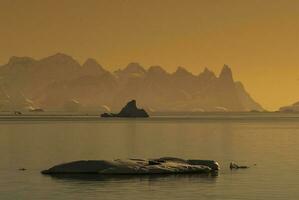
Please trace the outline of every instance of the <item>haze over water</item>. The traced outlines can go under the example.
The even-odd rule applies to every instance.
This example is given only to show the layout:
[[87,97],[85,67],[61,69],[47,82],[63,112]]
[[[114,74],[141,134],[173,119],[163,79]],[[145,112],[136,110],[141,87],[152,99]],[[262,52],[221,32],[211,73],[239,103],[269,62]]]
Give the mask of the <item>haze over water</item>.
[[[155,117],[148,119],[112,119],[82,118],[75,121],[63,120],[37,120],[1,121],[0,126],[0,199],[53,199],[54,195],[56,199],[136,199],[236,199],[299,199],[298,185],[299,175],[299,148],[297,144],[299,137],[299,114],[284,114],[272,113],[268,114],[258,113],[234,114],[206,114],[190,117]],[[184,158],[207,159],[212,159],[220,162],[221,170],[217,176],[181,175],[177,176],[103,177],[86,176],[82,177],[53,177],[41,175],[40,171],[59,163],[83,159],[150,158],[156,158],[163,156],[172,156]],[[228,166],[231,161],[250,166],[250,169],[230,171]],[[26,171],[19,171],[18,168],[26,168]]]

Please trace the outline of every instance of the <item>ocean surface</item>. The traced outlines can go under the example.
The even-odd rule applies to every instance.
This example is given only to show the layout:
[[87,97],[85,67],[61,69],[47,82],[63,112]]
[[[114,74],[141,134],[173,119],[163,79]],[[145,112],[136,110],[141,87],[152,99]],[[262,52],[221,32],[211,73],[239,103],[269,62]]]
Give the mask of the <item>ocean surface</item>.
[[[147,119],[101,119],[95,116],[0,116],[0,200],[39,199],[64,199],[145,200],[163,199],[167,200],[190,199],[228,200],[241,199],[264,200],[299,199],[299,114],[263,113],[234,113],[230,114],[202,114],[194,116],[172,116],[154,117]],[[199,175],[135,176],[118,176],[105,177],[90,175],[53,177],[40,174],[41,170],[46,169],[56,164],[77,160],[131,158],[156,158],[165,156],[170,156],[191,159],[212,159],[219,162],[221,169],[217,175],[211,176]],[[232,161],[244,165],[249,165],[250,169],[230,170],[228,164]],[[21,172],[19,168],[27,168]]]

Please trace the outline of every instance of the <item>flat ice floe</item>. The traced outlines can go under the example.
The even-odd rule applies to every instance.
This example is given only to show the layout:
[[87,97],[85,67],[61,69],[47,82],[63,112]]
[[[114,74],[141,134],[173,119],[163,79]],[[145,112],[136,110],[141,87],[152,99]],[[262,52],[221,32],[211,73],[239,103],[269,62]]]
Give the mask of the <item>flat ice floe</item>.
[[177,158],[161,158],[157,159],[151,159],[147,160],[143,159],[131,159],[123,160],[119,159],[110,161],[102,160],[85,160],[71,162],[57,165],[52,167],[47,170],[42,171],[41,173],[46,174],[82,174],[86,173],[91,174],[120,174],[118,175],[125,174],[165,174],[194,173],[209,173],[218,170],[219,166],[217,162],[210,160],[185,160]]

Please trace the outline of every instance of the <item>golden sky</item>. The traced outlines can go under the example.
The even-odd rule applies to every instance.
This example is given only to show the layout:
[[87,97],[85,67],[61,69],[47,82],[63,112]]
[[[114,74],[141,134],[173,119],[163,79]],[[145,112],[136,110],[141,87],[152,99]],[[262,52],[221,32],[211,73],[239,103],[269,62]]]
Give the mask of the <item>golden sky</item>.
[[174,71],[177,66],[182,66],[196,74],[208,67],[218,73],[224,64],[228,64],[233,70],[235,79],[242,81],[251,95],[267,109],[274,110],[281,106],[299,101],[299,0],[293,0],[83,0],[0,0],[0,64],[6,63],[10,56],[28,56],[39,58],[60,52],[69,54],[82,63],[88,57],[94,58],[106,68],[112,70],[124,66],[133,61],[141,63],[143,66],[160,65],[170,72]]

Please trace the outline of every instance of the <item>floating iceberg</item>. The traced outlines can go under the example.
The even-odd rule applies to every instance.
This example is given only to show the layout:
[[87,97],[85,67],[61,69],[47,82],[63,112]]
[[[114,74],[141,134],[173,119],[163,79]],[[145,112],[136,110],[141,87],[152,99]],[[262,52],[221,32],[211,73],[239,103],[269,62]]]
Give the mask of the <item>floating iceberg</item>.
[[149,116],[145,110],[137,108],[136,104],[136,100],[131,100],[133,101],[128,102],[125,107],[123,107],[121,111],[117,114],[111,113],[105,113],[101,114],[101,117],[114,117],[131,118],[145,118],[149,117]]
[[165,157],[166,158],[152,159],[148,160],[140,159],[133,159],[123,160],[119,159],[111,161],[101,160],[85,160],[71,162],[58,165],[52,167],[48,169],[41,172],[43,174],[95,174],[126,175],[133,174],[137,175],[148,174],[173,174],[196,173],[208,173],[219,170],[219,166],[217,162],[210,160],[185,160],[177,158]]

